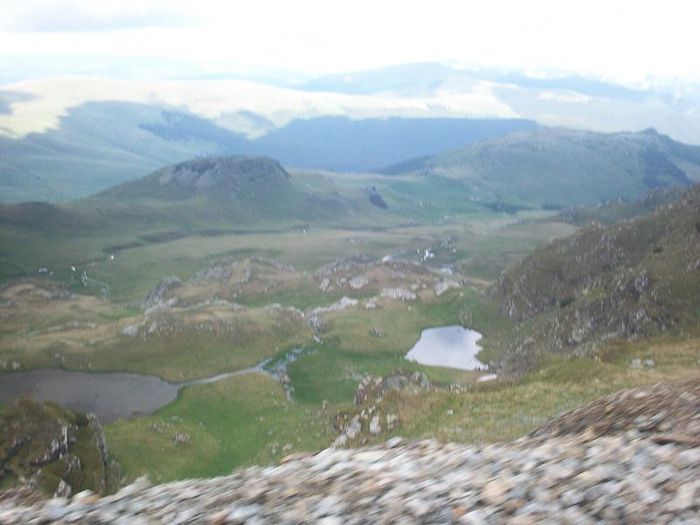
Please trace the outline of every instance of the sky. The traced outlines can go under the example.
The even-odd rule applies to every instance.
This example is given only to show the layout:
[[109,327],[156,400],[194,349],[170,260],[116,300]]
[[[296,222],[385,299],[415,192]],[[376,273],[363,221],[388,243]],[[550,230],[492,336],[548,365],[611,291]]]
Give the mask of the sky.
[[129,75],[136,76],[263,74],[267,71],[285,72],[290,77],[307,78],[328,74],[374,69],[390,65],[419,62],[440,62],[464,68],[494,68],[523,71],[535,75],[573,73],[636,86],[658,83],[691,83],[700,81],[700,62],[696,56],[700,3],[684,0],[645,1],[611,0],[531,0],[431,1],[355,0],[351,2],[304,0],[284,1],[262,0],[99,0],[0,0],[0,82],[5,78],[71,74]]

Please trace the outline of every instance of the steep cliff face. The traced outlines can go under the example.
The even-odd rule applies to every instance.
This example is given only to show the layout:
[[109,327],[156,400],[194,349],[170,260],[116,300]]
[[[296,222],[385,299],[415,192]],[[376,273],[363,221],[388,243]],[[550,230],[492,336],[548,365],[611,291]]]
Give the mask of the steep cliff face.
[[0,416],[0,485],[4,487],[21,486],[32,488],[51,495],[65,496],[88,489],[100,494],[106,493],[113,480],[115,466],[109,464],[105,439],[100,425],[93,419],[70,411],[52,403],[42,403],[26,397],[21,397],[1,409]]
[[700,186],[696,185],[675,202],[659,208],[650,215],[609,226],[593,225],[585,228],[570,237],[547,244],[507,270],[490,291],[505,315],[517,322],[531,321],[534,327],[530,340],[520,341],[521,349],[532,348],[570,352],[583,352],[601,341],[614,337],[633,338],[655,334],[672,329],[685,330],[697,325],[700,308]]

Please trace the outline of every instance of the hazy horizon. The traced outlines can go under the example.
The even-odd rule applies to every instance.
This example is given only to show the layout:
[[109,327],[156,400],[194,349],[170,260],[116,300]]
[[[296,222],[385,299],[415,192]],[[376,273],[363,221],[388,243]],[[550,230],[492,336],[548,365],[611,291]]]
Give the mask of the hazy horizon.
[[193,4],[180,0],[120,1],[90,2],[83,0],[10,0],[3,3],[0,30],[0,83],[50,76],[81,75],[152,79],[187,78],[246,78],[290,85],[326,75],[374,70],[396,65],[431,62],[444,64],[461,69],[518,72],[537,77],[581,76],[637,88],[671,86],[681,92],[700,80],[700,64],[687,58],[694,47],[694,25],[699,8],[680,1],[666,2],[663,7],[635,2],[617,2],[612,6],[598,0],[578,6],[545,0],[524,4],[506,0],[471,7],[444,0],[430,3],[358,2],[351,7],[310,0],[288,4],[268,0],[243,7],[215,0],[205,0]]

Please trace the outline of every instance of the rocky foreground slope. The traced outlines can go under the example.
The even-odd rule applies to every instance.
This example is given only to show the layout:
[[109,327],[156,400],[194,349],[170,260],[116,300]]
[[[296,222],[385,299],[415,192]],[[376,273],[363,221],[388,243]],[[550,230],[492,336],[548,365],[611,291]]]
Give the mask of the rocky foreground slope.
[[0,501],[0,523],[307,523],[466,523],[470,524],[599,523],[700,523],[700,379],[685,383],[634,389],[608,396],[582,409],[560,417],[528,436],[510,444],[486,445],[441,444],[434,441],[408,442],[397,437],[378,447],[359,449],[328,449],[316,454],[291,457],[278,466],[249,468],[225,477],[202,480],[188,480],[150,487],[143,478],[114,495],[99,499],[86,492],[69,499],[57,498],[47,502],[23,505],[7,493]]

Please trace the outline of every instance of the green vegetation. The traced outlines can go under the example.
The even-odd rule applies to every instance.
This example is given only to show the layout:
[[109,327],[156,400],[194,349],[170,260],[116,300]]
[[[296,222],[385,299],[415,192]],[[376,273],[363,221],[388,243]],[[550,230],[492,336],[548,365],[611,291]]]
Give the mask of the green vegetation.
[[[679,338],[698,325],[698,188],[672,206],[652,206],[655,211],[634,221],[579,230],[563,216],[539,209],[519,210],[513,215],[495,211],[467,180],[446,175],[356,175],[298,172],[291,175],[271,159],[200,159],[174,166],[75,204],[60,206],[33,204],[0,207],[1,262],[0,372],[52,366],[94,371],[132,371],[158,375],[170,381],[183,381],[246,368],[273,357],[266,374],[250,373],[182,389],[177,400],[151,416],[112,423],[105,428],[111,455],[120,462],[127,480],[147,472],[155,481],[224,474],[237,466],[273,462],[290,453],[327,447],[337,435],[333,416],[350,409],[357,384],[367,375],[386,376],[399,369],[426,373],[436,388],[419,392],[391,391],[382,402],[381,412],[398,415],[398,435],[468,441],[494,441],[522,435],[553,415],[617,388],[692,375],[698,372],[698,340]],[[426,327],[460,324],[484,333],[482,359],[503,376],[495,382],[478,383],[481,373],[420,365],[403,359]],[[612,336],[644,338],[664,331],[678,337],[642,343],[610,342]],[[616,137],[621,143],[664,140],[647,134]],[[637,327],[633,332],[604,331],[603,318],[616,326]],[[631,359],[652,360],[654,367],[630,368]],[[378,193],[389,208],[378,207],[369,198]],[[580,320],[592,320],[590,332],[581,332]],[[540,206],[527,193],[521,196],[534,208]],[[288,359],[294,349],[303,349],[297,360]],[[522,374],[518,379],[501,374],[510,370]]]
[[613,201],[621,197],[629,199],[640,198],[653,189],[677,186],[687,186],[700,179],[700,147],[681,144],[651,130],[638,133],[607,134],[559,129],[538,128],[534,130],[510,134],[505,137],[473,144],[461,149],[390,167],[383,171],[388,174],[420,174],[431,177],[448,177],[468,187],[472,197],[505,211],[533,207],[552,209],[568,206]]
[[646,215],[663,205],[670,204],[681,197],[686,189],[682,187],[675,187],[656,190],[651,192],[643,198],[636,200],[621,200],[597,206],[576,206],[563,210],[557,214],[557,219],[566,221],[578,225],[583,226],[593,222],[599,222],[605,224],[610,224]]
[[700,228],[696,220],[700,213],[700,186],[694,186],[673,204],[660,207],[652,213],[633,220],[607,226],[594,225],[583,229],[572,236],[548,244],[537,249],[520,263],[512,266],[501,277],[492,292],[502,312],[517,322],[516,329],[530,336],[524,352],[530,357],[543,351],[582,355],[588,353],[603,341],[621,337],[638,339],[668,332],[675,334],[693,333],[700,319],[700,281],[697,274],[700,267]]
[[34,484],[39,490],[52,496],[62,482],[75,492],[88,489],[98,493],[104,493],[114,485],[114,475],[100,449],[101,430],[99,426],[85,417],[52,403],[41,403],[25,397],[21,397],[0,409],[0,487],[9,487],[20,480]]
[[[397,414],[402,426],[390,434],[419,438],[435,438],[446,441],[475,442],[509,441],[535,429],[557,414],[579,407],[603,395],[624,388],[654,384],[664,381],[679,381],[700,375],[700,339],[696,338],[651,339],[643,342],[615,342],[592,358],[549,356],[540,363],[540,367],[518,381],[504,380],[475,385],[462,393],[441,391],[412,394],[396,391],[386,396],[380,407],[382,412]],[[654,360],[654,367],[636,368],[630,366],[633,359]],[[373,441],[384,440],[388,436],[384,434]]]
[[[227,474],[235,467],[253,464],[269,464],[295,451],[319,449],[327,445],[331,437],[329,423],[330,413],[322,411],[320,406],[289,401],[279,383],[261,374],[250,374],[210,384],[190,387],[183,390],[177,401],[150,417],[129,421],[119,421],[106,427],[106,436],[114,456],[131,480],[141,474],[148,474],[155,482],[195,476],[211,476]],[[174,438],[180,432],[181,440]]]

